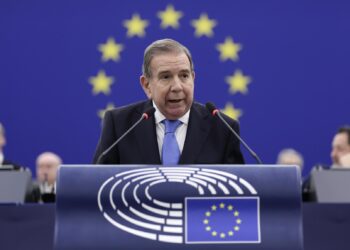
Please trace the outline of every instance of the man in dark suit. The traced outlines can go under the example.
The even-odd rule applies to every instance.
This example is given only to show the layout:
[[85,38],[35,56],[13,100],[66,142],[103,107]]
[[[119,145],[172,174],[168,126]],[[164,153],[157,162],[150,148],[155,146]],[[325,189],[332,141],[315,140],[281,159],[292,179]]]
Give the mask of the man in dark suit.
[[[240,143],[221,122],[211,115],[207,109],[202,105],[193,101],[195,76],[191,54],[188,49],[176,41],[169,39],[157,40],[147,47],[144,54],[143,73],[140,79],[141,85],[149,100],[122,107],[106,112],[104,119],[102,133],[94,157],[94,163],[96,163],[101,153],[114,143],[121,135],[137,121],[146,109],[153,106],[156,110],[151,118],[141,123],[104,157],[99,161],[103,164],[165,164],[166,149],[169,145],[167,124],[176,122],[178,124],[174,133],[176,140],[176,148],[181,156],[170,165],[181,164],[243,164],[244,160],[240,150]],[[225,119],[235,131],[239,134],[239,126],[237,122],[224,115]]]

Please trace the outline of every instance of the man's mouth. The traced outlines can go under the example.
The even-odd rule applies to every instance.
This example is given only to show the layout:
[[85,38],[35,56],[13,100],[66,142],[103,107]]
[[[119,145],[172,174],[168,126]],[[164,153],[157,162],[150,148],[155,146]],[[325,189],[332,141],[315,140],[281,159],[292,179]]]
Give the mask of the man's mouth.
[[173,103],[178,103],[182,101],[182,99],[171,99],[173,100],[168,100],[168,102]]

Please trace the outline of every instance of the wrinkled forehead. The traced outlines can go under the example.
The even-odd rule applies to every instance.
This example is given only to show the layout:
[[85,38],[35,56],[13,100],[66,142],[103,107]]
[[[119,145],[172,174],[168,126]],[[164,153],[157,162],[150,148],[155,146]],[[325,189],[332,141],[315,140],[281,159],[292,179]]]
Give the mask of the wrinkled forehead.
[[185,53],[162,53],[154,56],[151,61],[150,66],[151,64],[151,69],[153,74],[156,74],[162,71],[171,71],[178,70],[176,71],[184,70],[191,71],[191,67],[189,59]]

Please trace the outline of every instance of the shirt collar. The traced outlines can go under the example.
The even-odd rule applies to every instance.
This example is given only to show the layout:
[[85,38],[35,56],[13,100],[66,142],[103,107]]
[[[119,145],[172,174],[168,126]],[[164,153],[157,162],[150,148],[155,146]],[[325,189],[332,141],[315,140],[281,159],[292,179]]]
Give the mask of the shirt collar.
[[[156,123],[156,124],[160,123],[167,118],[160,112],[160,111],[154,101],[152,101],[153,106],[155,109],[156,110],[154,114],[155,119]],[[190,108],[183,116],[178,119],[179,120],[184,124],[188,125],[190,110]]]

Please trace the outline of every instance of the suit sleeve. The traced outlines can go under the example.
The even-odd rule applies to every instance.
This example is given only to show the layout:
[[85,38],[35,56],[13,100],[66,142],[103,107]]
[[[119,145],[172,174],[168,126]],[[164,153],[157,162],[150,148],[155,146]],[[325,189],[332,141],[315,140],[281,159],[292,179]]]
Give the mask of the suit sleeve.
[[[102,153],[114,143],[117,138],[116,133],[116,125],[113,118],[113,114],[112,111],[107,111],[104,116],[104,117],[102,125],[102,130],[98,144],[93,159],[93,163],[96,164],[98,159]],[[113,148],[108,154],[104,156],[101,162],[101,164],[118,164],[119,161],[117,149]]]

